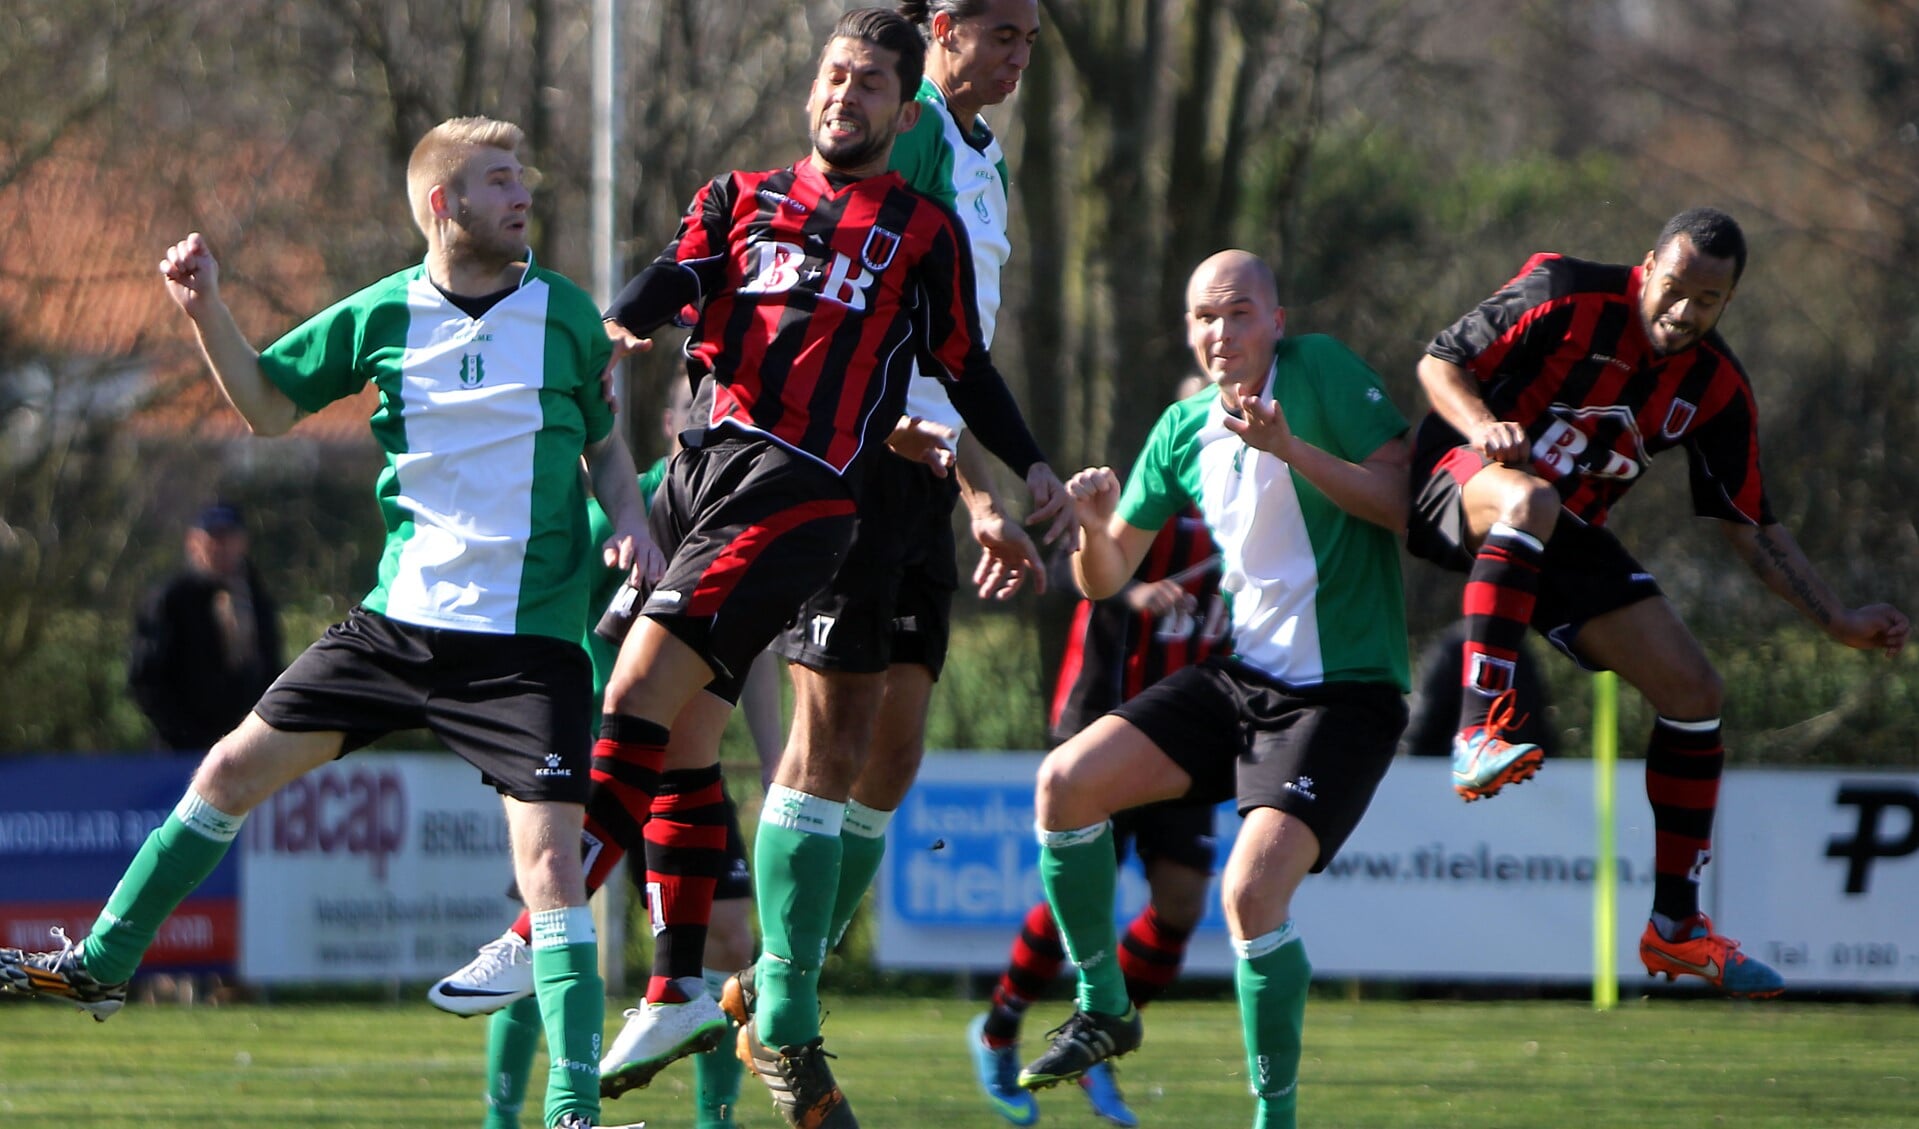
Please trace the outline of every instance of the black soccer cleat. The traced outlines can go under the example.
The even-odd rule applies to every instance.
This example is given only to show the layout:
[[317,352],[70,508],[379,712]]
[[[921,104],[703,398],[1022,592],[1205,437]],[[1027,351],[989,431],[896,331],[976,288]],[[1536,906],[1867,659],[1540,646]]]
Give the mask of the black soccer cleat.
[[1143,1039],[1143,1025],[1137,1007],[1130,1007],[1125,1015],[1117,1015],[1077,1010],[1058,1028],[1049,1033],[1051,1043],[1047,1050],[1020,1072],[1017,1084],[1026,1089],[1040,1089],[1076,1079],[1098,1063],[1127,1054],[1139,1047]]

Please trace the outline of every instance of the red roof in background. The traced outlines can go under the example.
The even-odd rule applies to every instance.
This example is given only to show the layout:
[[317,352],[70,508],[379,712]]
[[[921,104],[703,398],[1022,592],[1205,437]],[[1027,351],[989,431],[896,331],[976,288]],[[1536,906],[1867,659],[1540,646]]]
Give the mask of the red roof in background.
[[[160,437],[189,431],[201,438],[227,438],[247,435],[247,428],[207,377],[191,326],[167,295],[156,268],[168,245],[188,232],[167,217],[189,213],[221,250],[221,226],[239,226],[220,212],[222,201],[193,199],[184,209],[169,195],[168,184],[101,160],[98,145],[77,141],[61,146],[0,191],[0,213],[13,219],[0,227],[0,315],[16,348],[35,354],[126,361],[146,369],[157,398],[134,418],[135,431]],[[242,330],[259,346],[330,300],[332,285],[318,250],[284,239],[264,224],[231,241],[243,250],[223,265],[223,294]],[[223,152],[223,182],[298,200],[316,183],[285,152],[237,147]],[[294,434],[330,442],[371,442],[367,424],[377,394],[369,389],[300,423]],[[277,304],[249,283],[246,272],[270,270]]]

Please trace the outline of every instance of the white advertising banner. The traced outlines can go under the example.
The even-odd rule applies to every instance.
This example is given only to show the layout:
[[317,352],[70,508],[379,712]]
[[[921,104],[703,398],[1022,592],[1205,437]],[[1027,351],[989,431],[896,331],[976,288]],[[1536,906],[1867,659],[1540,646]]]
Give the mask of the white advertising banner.
[[432,980],[470,959],[477,946],[500,935],[520,909],[505,893],[511,878],[510,850],[501,800],[470,765],[453,755],[360,753],[324,766],[289,785],[250,815],[241,833],[241,916],[239,973],[249,983]]
[[[1451,791],[1445,760],[1405,757],[1394,764],[1360,826],[1325,872],[1306,879],[1293,910],[1319,976],[1500,981],[1588,981],[1591,976],[1595,827],[1591,761],[1554,761],[1534,780],[1483,803],[1463,804]],[[1919,987],[1919,775],[1731,770],[1723,787],[1714,862],[1703,871],[1702,905],[1725,930],[1796,983],[1811,986]],[[929,755],[918,784],[892,822],[880,893],[878,959],[889,968],[992,970],[1001,966],[1028,907],[1041,897],[1031,825],[1036,754]],[[1651,901],[1653,836],[1640,761],[1617,765],[1618,972],[1626,984],[1645,980],[1636,945]],[[1189,949],[1187,969],[1204,975],[1230,973],[1231,959],[1216,896]],[[1119,920],[1129,920],[1146,900],[1145,879],[1129,864],[1121,877]],[[1227,804],[1216,815],[1218,858],[1225,859],[1239,821]]]

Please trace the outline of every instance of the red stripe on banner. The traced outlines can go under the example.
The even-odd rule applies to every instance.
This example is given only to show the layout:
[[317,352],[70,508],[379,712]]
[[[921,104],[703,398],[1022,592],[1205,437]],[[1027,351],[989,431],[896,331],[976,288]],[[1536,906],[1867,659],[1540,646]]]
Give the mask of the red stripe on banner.
[[827,499],[795,506],[775,514],[763,523],[750,526],[734,539],[703,573],[689,602],[688,614],[696,616],[714,615],[744,574],[762,552],[784,534],[809,521],[852,514],[856,509],[851,499]]
[[[230,898],[193,898],[183,903],[162,925],[155,942],[141,962],[142,971],[159,971],[177,967],[232,966],[238,952],[237,900]],[[60,947],[51,930],[59,926],[76,942],[85,937],[102,907],[97,902],[17,902],[0,905],[0,945],[36,952]]]

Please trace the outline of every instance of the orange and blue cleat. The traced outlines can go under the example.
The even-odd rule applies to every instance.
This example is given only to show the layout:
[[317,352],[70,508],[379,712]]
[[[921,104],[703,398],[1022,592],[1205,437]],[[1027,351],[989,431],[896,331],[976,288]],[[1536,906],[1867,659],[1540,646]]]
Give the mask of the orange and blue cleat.
[[1700,912],[1681,921],[1677,930],[1684,940],[1668,941],[1650,921],[1640,940],[1640,957],[1650,975],[1665,974],[1670,982],[1682,975],[1698,976],[1724,994],[1738,998],[1773,998],[1784,993],[1784,982],[1779,973],[1764,963],[1741,952],[1739,942],[1714,933],[1710,919]]
[[1508,742],[1503,735],[1525,723],[1526,717],[1515,717],[1515,692],[1509,689],[1495,699],[1483,724],[1462,729],[1454,738],[1452,745],[1452,777],[1454,789],[1467,803],[1494,796],[1506,785],[1519,783],[1536,775],[1543,762],[1543,754],[1537,744]]

